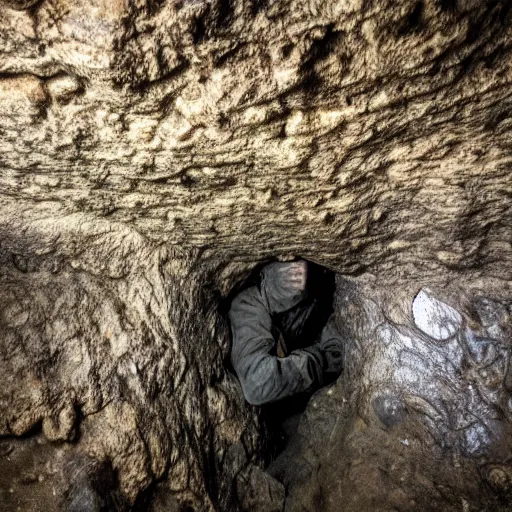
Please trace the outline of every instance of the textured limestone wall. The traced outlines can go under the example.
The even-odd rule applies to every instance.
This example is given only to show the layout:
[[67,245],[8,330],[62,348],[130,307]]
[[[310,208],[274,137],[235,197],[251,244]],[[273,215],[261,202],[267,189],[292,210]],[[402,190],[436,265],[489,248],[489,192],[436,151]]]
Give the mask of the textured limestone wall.
[[[165,475],[173,492],[183,501],[205,510],[213,507],[232,508],[231,481],[238,470],[249,462],[247,454],[256,453],[257,421],[245,407],[232,378],[222,369],[229,342],[226,323],[220,323],[213,294],[198,284],[209,277],[203,273],[198,277],[187,267],[198,259],[191,253],[156,251],[152,255],[139,246],[133,269],[123,278],[92,274],[71,268],[59,270],[33,267],[34,263],[16,258],[16,268],[5,260],[2,272],[2,346],[1,435],[17,436],[41,429],[44,437],[58,444],[57,456],[50,467],[40,473],[44,479],[57,480],[60,490],[67,491],[67,468],[79,454],[97,461],[111,461],[121,493],[132,503],[141,491]],[[9,482],[15,475],[8,463],[2,489],[6,492],[23,482],[23,475],[18,481]],[[5,451],[11,453],[10,442],[7,438]],[[54,510],[62,509],[57,498]]]
[[[499,279],[504,291],[511,278],[511,31],[510,2],[493,0],[347,1],[188,0],[164,1],[0,0],[0,373],[0,429],[3,436],[36,435],[54,442],[56,467],[38,476],[55,480],[73,460],[110,461],[121,499],[132,503],[153,483],[162,478],[173,499],[196,510],[235,510],[238,502],[252,504],[251,481],[280,497],[281,489],[256,468],[262,454],[258,412],[246,407],[224,362],[229,350],[228,329],[219,306],[235,284],[265,258],[302,255],[345,274],[373,274],[390,290],[447,279]],[[3,499],[26,492],[15,473],[0,485]],[[24,467],[15,442],[8,438],[3,452]]]
[[506,235],[509,191],[510,29],[507,2],[307,2],[96,2],[45,1],[28,10],[14,10],[3,3],[1,20],[2,184],[6,211],[11,200],[22,208],[46,218],[78,213],[128,224],[152,240],[214,248],[233,254],[308,251],[351,271],[369,265],[387,268],[421,259],[426,269],[446,264],[451,266],[492,265],[510,252]]

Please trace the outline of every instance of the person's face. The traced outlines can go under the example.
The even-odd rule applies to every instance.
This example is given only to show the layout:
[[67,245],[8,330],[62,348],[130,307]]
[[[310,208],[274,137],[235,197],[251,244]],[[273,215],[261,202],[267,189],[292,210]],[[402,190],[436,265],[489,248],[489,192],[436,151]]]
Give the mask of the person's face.
[[303,260],[287,263],[282,263],[278,269],[279,286],[285,291],[287,295],[294,296],[299,294],[305,291],[307,282],[308,270],[307,262]]

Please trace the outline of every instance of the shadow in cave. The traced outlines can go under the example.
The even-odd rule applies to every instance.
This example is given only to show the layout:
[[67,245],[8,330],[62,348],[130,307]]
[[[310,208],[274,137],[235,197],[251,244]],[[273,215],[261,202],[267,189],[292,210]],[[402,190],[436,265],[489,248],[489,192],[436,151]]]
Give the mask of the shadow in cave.
[[[291,267],[290,263],[273,262],[257,266],[247,279],[237,284],[222,306],[223,313],[228,313],[231,319],[232,347],[230,360],[225,364],[240,380],[245,398],[248,402],[259,406],[264,430],[266,465],[270,464],[286,447],[289,440],[297,430],[301,417],[313,393],[334,380],[333,376],[315,374],[318,369],[312,369],[315,364],[322,369],[323,351],[319,349],[324,329],[333,311],[333,300],[335,288],[335,273],[317,264],[302,259],[292,263],[305,265],[305,279],[298,299],[288,302],[287,289],[278,282],[283,276],[282,272]],[[300,382],[311,375],[315,385],[302,390]],[[272,388],[270,395],[260,390]],[[300,354],[297,365],[291,361]],[[270,316],[271,326],[267,325]]]

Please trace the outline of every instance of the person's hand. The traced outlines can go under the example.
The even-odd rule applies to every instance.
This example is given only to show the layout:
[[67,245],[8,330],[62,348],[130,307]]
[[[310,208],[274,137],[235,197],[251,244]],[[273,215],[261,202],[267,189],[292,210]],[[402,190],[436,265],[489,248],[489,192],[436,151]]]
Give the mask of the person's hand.
[[332,321],[330,321],[323,330],[320,341],[317,345],[320,349],[322,353],[324,361],[324,369],[325,373],[338,376],[341,373],[343,366],[344,345],[341,337],[334,325]]
[[337,375],[341,374],[343,367],[343,347],[341,343],[332,341],[332,342],[323,346],[323,353],[325,366],[324,369],[325,373],[330,374]]

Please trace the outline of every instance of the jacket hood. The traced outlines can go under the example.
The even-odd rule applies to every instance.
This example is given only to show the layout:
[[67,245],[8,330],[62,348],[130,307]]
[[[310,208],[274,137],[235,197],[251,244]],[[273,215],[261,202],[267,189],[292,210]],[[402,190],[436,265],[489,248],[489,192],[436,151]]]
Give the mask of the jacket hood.
[[264,268],[261,274],[261,291],[268,304],[270,313],[273,314],[281,313],[291,309],[297,305],[307,297],[307,285],[303,291],[291,290],[287,287],[281,273],[277,270],[277,266],[271,264]]

